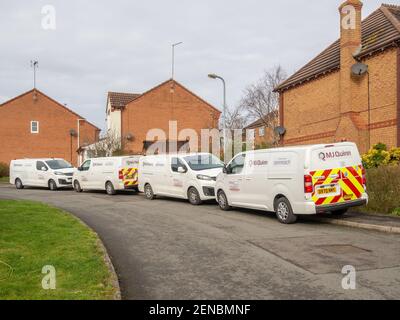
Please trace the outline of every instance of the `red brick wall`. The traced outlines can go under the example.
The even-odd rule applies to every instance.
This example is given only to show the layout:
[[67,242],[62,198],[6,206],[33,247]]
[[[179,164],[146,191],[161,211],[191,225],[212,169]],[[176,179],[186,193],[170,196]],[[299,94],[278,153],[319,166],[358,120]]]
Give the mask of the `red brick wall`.
[[[70,161],[73,165],[77,165],[78,156],[76,151],[78,146],[77,136],[72,137],[72,149],[71,142],[70,130],[74,129],[77,133],[79,116],[60,105],[42,93],[36,91],[36,100],[34,100],[34,93],[31,91],[0,106],[0,162],[9,163],[11,159],[22,158],[57,157]],[[99,132],[97,128],[85,121],[80,121],[80,144],[87,143],[92,143],[97,141]],[[39,134],[32,134],[30,126],[31,121],[39,121]]]
[[[122,135],[124,143],[124,148],[127,153],[141,153],[143,150],[143,143],[146,139],[146,135],[149,130],[156,128],[162,129],[168,135],[168,129],[169,120],[173,120],[177,121],[178,133],[183,129],[191,128],[195,130],[200,138],[201,129],[207,129],[218,128],[218,124],[220,112],[192,93],[176,82],[174,86],[173,93],[171,93],[171,88],[172,82],[169,81],[150,91],[126,106],[122,113]],[[132,141],[128,141],[124,138],[128,134],[132,134],[134,138]],[[167,136],[167,139],[176,140],[176,138]]]
[[[354,82],[351,88],[351,99],[348,103],[352,112],[341,113],[340,90],[339,82],[340,76],[339,72],[334,72],[313,81],[310,81],[281,93],[281,103],[283,110],[283,125],[288,129],[284,141],[285,145],[293,145],[338,142],[343,138],[357,143],[361,152],[366,152],[369,144],[368,129],[368,74],[358,80],[348,80]],[[391,147],[398,145],[397,136],[397,72],[397,48],[393,48],[368,58],[364,62],[369,66],[370,90],[371,145],[381,141]]]

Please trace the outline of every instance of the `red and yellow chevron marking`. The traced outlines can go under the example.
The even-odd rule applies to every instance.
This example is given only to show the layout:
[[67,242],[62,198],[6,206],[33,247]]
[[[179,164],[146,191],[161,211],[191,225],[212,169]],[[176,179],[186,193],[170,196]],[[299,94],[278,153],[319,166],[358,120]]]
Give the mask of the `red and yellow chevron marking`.
[[121,170],[122,172],[124,185],[127,186],[133,186],[138,185],[138,172],[137,168],[125,168]]
[[[350,166],[352,167],[347,167],[332,169],[309,172],[313,179],[314,191],[312,195],[312,199],[316,205],[320,206],[356,200],[360,198],[365,191],[362,182],[362,166]],[[339,194],[335,196],[322,197],[318,195],[316,190],[318,186],[325,185],[329,185],[332,184],[336,184],[340,187]]]

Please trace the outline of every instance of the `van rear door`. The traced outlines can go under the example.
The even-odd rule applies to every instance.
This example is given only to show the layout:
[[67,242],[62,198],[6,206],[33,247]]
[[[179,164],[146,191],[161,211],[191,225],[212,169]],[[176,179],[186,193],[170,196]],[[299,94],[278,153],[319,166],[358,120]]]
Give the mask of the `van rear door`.
[[317,206],[326,205],[332,205],[356,200],[360,198],[365,191],[363,184],[363,170],[359,153],[355,144],[347,143],[349,144],[336,144],[312,149],[310,153],[310,170],[309,174],[312,178],[313,188],[312,199]]
[[136,157],[126,157],[122,159],[121,167],[118,172],[119,178],[123,183],[126,189],[127,188],[132,188],[137,187],[138,183],[138,172],[139,162],[139,158],[138,156]]

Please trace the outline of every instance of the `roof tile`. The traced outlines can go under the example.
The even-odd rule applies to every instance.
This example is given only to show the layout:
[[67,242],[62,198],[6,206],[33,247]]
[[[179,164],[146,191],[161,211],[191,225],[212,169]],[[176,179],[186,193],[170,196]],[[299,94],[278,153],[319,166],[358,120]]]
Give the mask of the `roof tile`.
[[[383,48],[396,42],[400,41],[400,6],[384,4],[362,21],[362,40],[363,48],[359,56],[360,58],[378,49]],[[286,90],[292,87],[311,80],[332,71],[340,68],[340,40],[337,40],[331,45],[316,57],[286,80],[279,85],[275,90],[280,91]]]

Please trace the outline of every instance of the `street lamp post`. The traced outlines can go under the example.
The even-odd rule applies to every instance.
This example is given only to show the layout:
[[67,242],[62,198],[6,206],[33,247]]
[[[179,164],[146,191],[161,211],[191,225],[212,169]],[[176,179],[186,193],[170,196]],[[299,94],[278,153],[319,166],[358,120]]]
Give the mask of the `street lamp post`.
[[215,74],[209,74],[208,77],[212,79],[218,79],[222,81],[223,85],[223,148],[224,158],[224,162],[226,162],[226,118],[227,105],[226,104],[226,83],[224,79],[224,78]]

